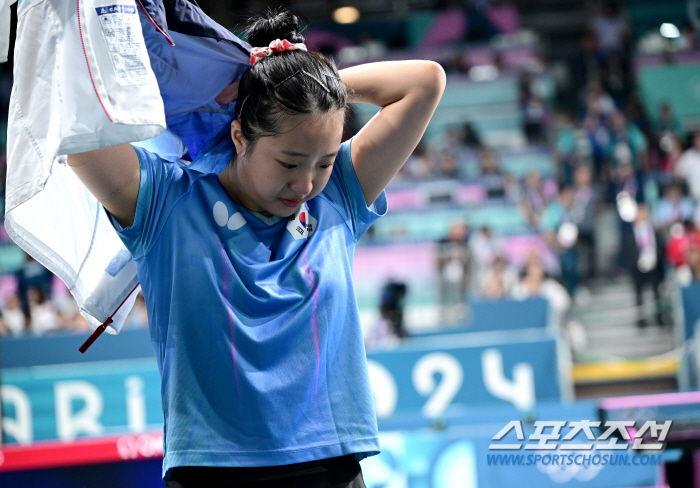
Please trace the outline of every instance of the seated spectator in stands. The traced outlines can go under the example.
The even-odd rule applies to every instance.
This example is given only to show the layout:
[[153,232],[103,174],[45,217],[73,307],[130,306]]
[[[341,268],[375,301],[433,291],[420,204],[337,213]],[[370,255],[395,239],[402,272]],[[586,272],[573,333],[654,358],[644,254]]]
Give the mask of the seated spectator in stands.
[[59,298],[54,297],[53,301],[55,306],[57,321],[57,327],[63,330],[71,331],[77,333],[91,332],[92,328],[86,319],[80,313],[79,307],[75,299],[70,293],[67,293]]
[[622,237],[622,253],[624,265],[632,277],[634,282],[636,301],[639,311],[637,324],[640,328],[647,326],[646,317],[642,309],[643,301],[643,292],[646,284],[651,285],[653,291],[655,303],[655,311],[658,325],[664,325],[664,320],[662,316],[660,300],[661,296],[659,288],[664,278],[664,270],[663,265],[664,251],[661,236],[654,229],[646,204],[639,203],[636,218],[631,226],[626,227]]
[[584,107],[585,105],[585,113],[584,118],[588,118],[590,117],[606,119],[610,117],[617,108],[617,107],[613,99],[604,89],[600,82],[597,78],[589,81],[586,89]]
[[553,312],[561,323],[561,321],[571,305],[571,299],[565,288],[557,281],[547,276],[541,263],[529,260],[520,281],[516,284],[513,290],[513,298],[522,300],[530,298],[540,297],[544,298],[548,301]]
[[18,281],[18,295],[25,313],[29,314],[28,291],[30,287],[37,287],[41,289],[45,297],[50,298],[51,294],[51,287],[53,274],[40,263],[27,253],[25,253],[26,259],[23,266],[16,274]]
[[593,185],[591,168],[586,165],[581,165],[576,168],[574,175],[574,180],[572,212],[573,220],[578,228],[578,235],[577,244],[579,253],[582,253],[582,248],[586,248],[587,252],[587,277],[591,278],[595,275],[596,264],[595,225],[599,202],[599,196],[597,188]]
[[637,170],[642,170],[646,169],[648,143],[644,135],[636,125],[628,121],[624,113],[619,110],[615,110],[610,118],[611,138],[608,153],[615,167],[621,164],[630,163]]
[[423,140],[416,147],[411,155],[399,171],[399,174],[404,176],[416,179],[426,179],[431,177],[433,172],[433,167],[427,146]]
[[446,178],[457,179],[459,178],[459,168],[456,156],[452,151],[444,150],[441,153],[438,163],[438,172],[439,176]]
[[675,268],[679,268],[689,263],[688,254],[691,246],[700,246],[700,234],[693,221],[684,221],[686,222],[673,224],[670,228],[669,235],[666,244],[666,249],[665,256],[668,262]]
[[692,137],[692,145],[688,150],[684,151],[676,163],[673,169],[674,175],[681,178],[686,182],[690,194],[696,201],[700,201],[700,132],[695,132]]
[[510,297],[518,281],[517,272],[512,266],[508,264],[504,255],[498,253],[495,258],[491,267],[484,276],[480,288],[480,293],[482,297],[490,299],[500,299]]
[[501,238],[494,236],[489,226],[482,226],[469,240],[469,246],[472,257],[472,282],[476,291],[478,291],[479,286],[487,272],[491,267],[497,255],[502,254],[504,246]]
[[579,257],[577,248],[578,234],[578,228],[574,211],[574,192],[572,187],[562,186],[559,193],[559,198],[548,205],[542,217],[540,224],[540,230],[553,252],[559,256],[563,281],[569,295],[573,297],[579,280]]
[[545,193],[541,176],[538,170],[529,170],[525,176],[524,183],[524,189],[520,205],[521,210],[525,216],[526,223],[536,229],[539,228],[541,218],[546,208],[549,203],[549,199]]
[[483,144],[481,138],[471,122],[465,122],[462,127],[461,142],[462,146],[471,149],[479,149],[483,148]]
[[668,133],[674,135],[681,140],[685,138],[686,136],[685,130],[679,118],[674,115],[672,107],[668,101],[663,101],[659,106],[659,111],[657,119],[654,125],[654,130],[659,138]]
[[19,297],[15,294],[9,296],[2,310],[3,321],[10,333],[14,336],[20,336],[27,333],[27,318],[22,308]]
[[447,237],[439,241],[437,247],[437,261],[436,265],[438,277],[438,289],[442,320],[448,322],[461,320],[465,317],[468,288],[471,281],[472,267],[472,256],[469,246],[469,227],[464,220],[459,219],[452,222]]
[[683,195],[682,189],[682,185],[677,182],[674,182],[666,186],[663,197],[658,201],[654,215],[654,226],[665,235],[667,235],[671,226],[675,223],[681,223],[685,221],[693,219],[695,208],[695,204],[693,200]]
[[[667,261],[676,269],[675,277],[677,282],[683,286],[690,284],[694,279],[694,270],[691,266],[691,252],[696,252],[700,247],[700,233],[695,225],[693,221],[687,221],[682,224],[678,223],[672,225],[667,239],[665,256]],[[696,258],[693,254],[692,259]]]
[[142,292],[139,292],[136,298],[134,305],[125,322],[124,327],[132,329],[139,328],[147,328],[149,324],[147,310],[144,297]]
[[489,149],[484,149],[479,152],[479,162],[480,170],[479,183],[486,188],[488,198],[504,198],[505,192],[503,181],[503,177],[498,159],[493,151]]
[[[661,172],[656,179],[661,183],[668,183],[674,176],[674,171],[677,167],[683,155],[682,142],[675,134],[666,133],[659,141],[657,150],[658,152],[658,163],[655,169]],[[683,175],[677,174],[675,177],[686,179]]]
[[42,335],[55,330],[58,326],[58,318],[52,304],[48,299],[42,288],[37,286],[30,286],[27,291],[27,301],[29,306],[30,318],[29,327],[33,335]]

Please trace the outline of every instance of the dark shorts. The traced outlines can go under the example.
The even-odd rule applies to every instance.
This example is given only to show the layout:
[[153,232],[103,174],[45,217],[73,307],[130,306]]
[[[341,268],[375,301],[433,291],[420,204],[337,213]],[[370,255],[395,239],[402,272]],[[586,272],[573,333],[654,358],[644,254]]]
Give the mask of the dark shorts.
[[354,454],[343,456],[288,465],[263,467],[222,467],[188,466],[174,468],[171,477],[166,482],[166,488],[254,488],[366,488],[362,476],[360,465]]

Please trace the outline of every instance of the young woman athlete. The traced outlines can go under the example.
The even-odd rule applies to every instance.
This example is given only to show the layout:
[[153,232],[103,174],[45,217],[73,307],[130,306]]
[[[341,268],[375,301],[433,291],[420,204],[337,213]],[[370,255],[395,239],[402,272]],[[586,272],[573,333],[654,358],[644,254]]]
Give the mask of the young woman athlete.
[[[433,61],[405,61],[368,64],[338,71],[333,62],[320,54],[305,51],[297,17],[285,12],[255,21],[247,32],[253,61],[240,80],[216,98],[220,103],[236,99],[236,118],[231,122],[230,163],[221,173],[204,174],[161,160],[157,155],[128,144],[68,156],[68,164],[108,212],[112,223],[134,258],[148,309],[151,336],[162,378],[161,394],[164,417],[164,452],[163,475],[168,487],[217,486],[308,487],[364,487],[358,460],[379,452],[376,422],[357,307],[352,282],[352,259],[356,242],[376,219],[386,212],[385,187],[413,151],[434,112],[445,85],[444,71]],[[340,144],[348,101],[377,104],[382,109],[350,141]]]

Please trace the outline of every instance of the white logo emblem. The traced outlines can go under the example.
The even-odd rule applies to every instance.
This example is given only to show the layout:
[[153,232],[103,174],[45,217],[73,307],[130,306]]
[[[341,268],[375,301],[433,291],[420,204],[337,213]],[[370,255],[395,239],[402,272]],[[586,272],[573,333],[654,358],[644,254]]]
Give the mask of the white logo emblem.
[[234,213],[229,219],[229,212],[226,204],[221,201],[217,201],[214,205],[213,210],[214,221],[221,227],[226,226],[231,230],[237,230],[247,223],[240,212]]
[[291,233],[295,240],[311,237],[317,226],[317,220],[309,214],[306,204],[304,202],[294,215],[289,218],[289,222],[286,228]]

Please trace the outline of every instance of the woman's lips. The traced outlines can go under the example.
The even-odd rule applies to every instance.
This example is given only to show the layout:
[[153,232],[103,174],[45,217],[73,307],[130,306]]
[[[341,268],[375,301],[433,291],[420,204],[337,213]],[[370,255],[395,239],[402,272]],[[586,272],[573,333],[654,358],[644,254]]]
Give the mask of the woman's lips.
[[289,207],[295,207],[301,204],[302,200],[292,200],[280,199],[281,202],[285,205]]

